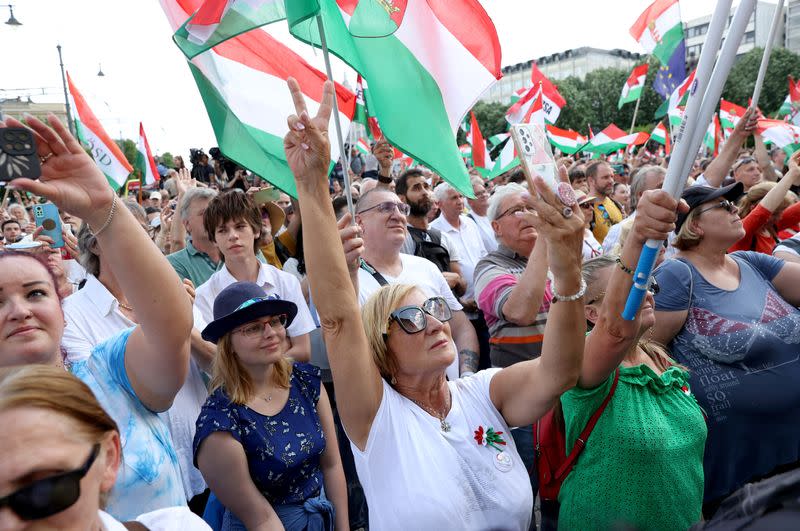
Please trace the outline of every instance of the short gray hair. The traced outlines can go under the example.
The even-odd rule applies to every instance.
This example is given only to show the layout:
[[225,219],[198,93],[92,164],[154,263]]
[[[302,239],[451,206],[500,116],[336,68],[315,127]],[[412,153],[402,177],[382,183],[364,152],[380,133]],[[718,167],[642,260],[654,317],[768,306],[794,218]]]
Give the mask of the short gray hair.
[[494,221],[500,213],[500,206],[505,198],[516,194],[527,193],[527,191],[524,187],[517,183],[511,183],[496,187],[494,193],[490,198],[487,212],[487,216],[490,221]]
[[189,219],[189,211],[193,202],[198,199],[206,199],[210,200],[217,196],[217,192],[211,188],[192,187],[185,192],[182,198],[179,212],[179,216],[182,221]]
[[433,194],[436,200],[436,201],[440,202],[446,200],[448,195],[452,191],[459,193],[454,187],[448,183],[443,181],[435,187],[433,191]]
[[666,169],[660,166],[652,165],[648,165],[640,168],[634,177],[631,183],[630,194],[630,202],[631,212],[635,211],[638,205],[639,196],[645,189],[647,178],[652,174],[666,175]]

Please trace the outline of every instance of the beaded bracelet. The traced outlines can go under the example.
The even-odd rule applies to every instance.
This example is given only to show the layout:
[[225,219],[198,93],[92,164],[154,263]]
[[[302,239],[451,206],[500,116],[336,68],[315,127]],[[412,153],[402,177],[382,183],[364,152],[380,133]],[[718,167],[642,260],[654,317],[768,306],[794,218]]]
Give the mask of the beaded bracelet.
[[562,302],[570,302],[575,301],[583,297],[586,291],[587,287],[585,280],[581,277],[580,283],[580,287],[578,292],[572,295],[568,296],[563,296],[557,293],[554,284],[552,286],[552,290],[553,296],[552,301],[553,303]]
[[93,231],[95,238],[106,229],[110,224],[114,215],[117,203],[117,198],[116,194],[114,194],[110,211],[106,220],[102,227],[98,231]]
[[631,276],[635,275],[634,274],[634,270],[633,270],[625,265],[622,261],[620,257],[616,257],[616,262],[620,269],[627,274]]

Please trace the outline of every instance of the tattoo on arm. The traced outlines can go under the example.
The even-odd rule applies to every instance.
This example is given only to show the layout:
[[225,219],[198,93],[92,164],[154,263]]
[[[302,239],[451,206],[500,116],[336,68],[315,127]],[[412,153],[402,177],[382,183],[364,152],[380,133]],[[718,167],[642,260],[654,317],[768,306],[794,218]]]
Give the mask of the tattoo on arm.
[[459,373],[470,372],[477,372],[479,364],[479,354],[469,349],[463,349],[459,351]]

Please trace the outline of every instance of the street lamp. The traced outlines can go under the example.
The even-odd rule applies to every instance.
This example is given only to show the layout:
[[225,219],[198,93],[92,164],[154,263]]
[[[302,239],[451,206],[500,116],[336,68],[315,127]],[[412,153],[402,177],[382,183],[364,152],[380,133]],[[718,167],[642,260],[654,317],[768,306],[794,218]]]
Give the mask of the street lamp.
[[9,7],[10,13],[10,18],[4,23],[11,26],[20,26],[23,24],[22,23],[18,21],[15,17],[13,13],[13,5],[9,4],[3,6],[8,7]]
[[103,73],[101,64],[99,64],[99,70],[97,74],[98,77],[105,77],[105,74]]

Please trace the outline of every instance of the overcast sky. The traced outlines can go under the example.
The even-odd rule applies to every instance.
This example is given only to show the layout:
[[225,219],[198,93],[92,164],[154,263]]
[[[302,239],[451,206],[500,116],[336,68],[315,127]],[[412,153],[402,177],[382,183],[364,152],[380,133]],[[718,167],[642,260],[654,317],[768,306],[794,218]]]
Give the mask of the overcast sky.
[[[56,45],[61,43],[65,66],[111,137],[137,138],[139,121],[143,122],[152,149],[157,153],[188,154],[188,147],[208,148],[216,144],[204,107],[183,56],[171,41],[171,30],[157,0],[138,0],[126,2],[115,0],[15,0],[13,12],[23,25],[16,28],[0,23],[0,99],[29,94],[34,102],[63,100]],[[627,30],[651,0],[616,0],[603,2],[595,0],[480,0],[496,25],[503,52],[503,65],[513,64],[541,56],[583,46],[641,51]],[[715,4],[714,0],[683,0],[681,7],[684,20],[710,14]],[[322,69],[322,56],[299,42],[295,49]],[[354,84],[355,76],[340,65],[334,75],[339,82],[346,75]],[[0,7],[0,22],[8,20],[8,7]],[[105,77],[96,76],[101,63]]]

